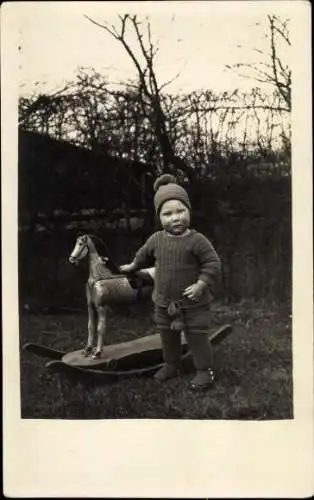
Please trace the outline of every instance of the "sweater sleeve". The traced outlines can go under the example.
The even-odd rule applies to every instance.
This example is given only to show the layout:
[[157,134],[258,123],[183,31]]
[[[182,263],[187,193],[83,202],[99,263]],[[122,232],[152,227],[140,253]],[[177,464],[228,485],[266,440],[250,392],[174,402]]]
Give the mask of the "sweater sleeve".
[[154,256],[155,252],[154,252],[156,245],[156,233],[152,234],[154,235],[151,235],[141,248],[137,251],[133,260],[133,263],[136,271],[137,270],[142,269],[142,268],[150,266],[154,261]]
[[213,293],[216,285],[220,281],[221,275],[221,262],[219,257],[210,241],[202,234],[198,233],[196,243],[194,248],[196,256],[200,264],[200,271],[198,279],[206,283]]

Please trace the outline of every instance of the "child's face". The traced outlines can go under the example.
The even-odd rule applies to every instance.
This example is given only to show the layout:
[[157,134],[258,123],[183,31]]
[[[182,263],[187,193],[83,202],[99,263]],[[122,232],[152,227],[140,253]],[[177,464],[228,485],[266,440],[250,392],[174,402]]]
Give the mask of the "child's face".
[[180,235],[184,233],[189,227],[190,223],[190,211],[181,201],[177,200],[167,200],[162,206],[160,212],[160,219],[162,227],[168,232],[174,235]]

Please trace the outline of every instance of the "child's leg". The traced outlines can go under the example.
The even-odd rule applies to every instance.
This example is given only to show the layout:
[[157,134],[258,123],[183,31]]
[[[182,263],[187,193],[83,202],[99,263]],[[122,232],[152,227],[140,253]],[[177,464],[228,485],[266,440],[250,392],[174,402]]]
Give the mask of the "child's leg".
[[162,343],[163,359],[168,364],[174,366],[178,368],[180,364],[181,358],[181,332],[173,331],[169,330],[167,331],[165,330],[160,332],[161,339]]
[[163,358],[165,363],[155,374],[155,379],[160,381],[164,381],[177,375],[180,366],[181,358],[181,336],[180,332],[173,331],[169,330],[162,330],[160,333],[161,337],[162,345]]
[[155,306],[155,321],[161,337],[164,366],[155,374],[155,378],[159,380],[164,380],[176,376],[181,362],[181,332],[170,330],[170,325],[171,319],[168,314],[166,308]]
[[186,339],[193,356],[194,365],[197,370],[197,372],[191,383],[191,387],[194,389],[205,389],[213,385],[215,378],[215,374],[213,366],[213,351],[206,333],[186,333]]
[[213,366],[213,351],[208,338],[210,323],[210,310],[208,305],[184,309],[185,335],[186,339],[193,357],[194,365],[198,372],[192,382],[192,388],[204,388],[210,386],[214,381],[215,376]]
[[206,370],[209,368],[213,368],[214,359],[213,358],[213,352],[211,344],[208,339],[206,333],[196,333],[186,332],[185,335],[187,342],[192,354],[193,358],[194,365],[197,370]]

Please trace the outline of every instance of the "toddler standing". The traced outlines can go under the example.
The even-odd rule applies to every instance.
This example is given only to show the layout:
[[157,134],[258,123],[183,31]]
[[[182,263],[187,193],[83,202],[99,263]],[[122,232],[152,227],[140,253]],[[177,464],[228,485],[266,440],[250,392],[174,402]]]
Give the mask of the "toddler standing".
[[181,353],[181,332],[183,331],[193,358],[194,365],[197,371],[192,383],[192,388],[197,389],[207,388],[213,384],[215,376],[214,372],[212,348],[208,339],[210,310],[215,281],[220,278],[221,268],[220,260],[210,241],[202,234],[190,228],[191,208],[189,197],[185,189],[177,183],[175,177],[165,173],[154,182],[154,202],[156,214],[163,229],[152,234],[145,243],[137,252],[133,261],[120,267],[121,271],[128,273],[145,267],[155,261],[155,280],[152,298],[155,306],[154,315],[157,328],[161,336],[164,364],[155,375],[156,380],[164,381],[177,375],[180,369]]

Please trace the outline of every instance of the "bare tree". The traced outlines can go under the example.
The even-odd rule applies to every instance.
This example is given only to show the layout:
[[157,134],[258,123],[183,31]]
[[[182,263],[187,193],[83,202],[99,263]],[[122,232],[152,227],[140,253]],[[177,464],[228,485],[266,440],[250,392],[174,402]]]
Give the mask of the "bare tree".
[[266,36],[269,40],[269,49],[267,53],[257,48],[253,49],[259,54],[266,57],[266,62],[246,63],[238,63],[231,66],[229,65],[225,66],[229,69],[246,70],[241,76],[248,78],[252,78],[256,81],[265,84],[269,84],[273,86],[285,104],[287,111],[291,111],[291,71],[288,65],[283,62],[283,58],[281,54],[281,50],[283,46],[291,46],[288,24],[288,20],[282,20],[275,15],[267,15],[268,28],[268,32]]
[[[162,91],[170,81],[159,86],[154,66],[154,62],[158,49],[153,43],[150,23],[147,19],[144,30],[142,24],[135,15],[126,14],[119,17],[120,23],[120,29],[113,25],[110,27],[106,24],[102,24],[92,19],[86,15],[85,17],[94,24],[108,32],[113,38],[121,43],[130,58],[134,64],[137,71],[138,79],[138,87],[141,100],[142,111],[144,115],[149,121],[158,141],[163,159],[163,170],[176,173],[181,171],[193,184],[195,175],[193,169],[189,168],[183,159],[176,155],[174,149],[168,129],[168,120],[162,102]],[[137,41],[140,55],[137,55],[127,39],[128,31],[132,29]]]

